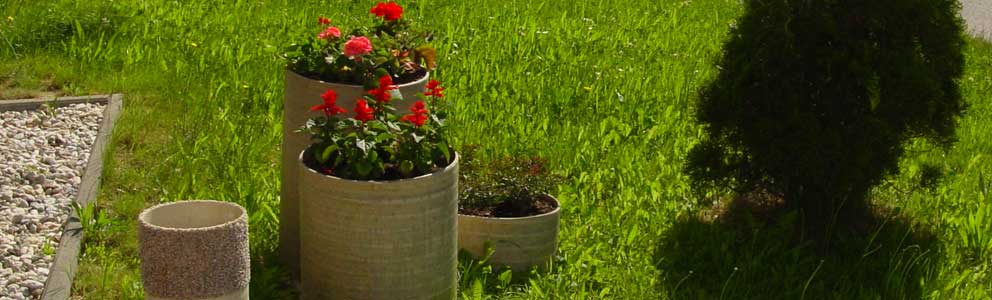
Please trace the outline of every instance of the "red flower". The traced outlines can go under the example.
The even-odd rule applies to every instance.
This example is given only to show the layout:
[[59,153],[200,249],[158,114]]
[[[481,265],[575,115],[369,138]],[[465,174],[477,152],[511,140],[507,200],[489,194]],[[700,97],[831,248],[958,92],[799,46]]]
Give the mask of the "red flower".
[[373,112],[374,114],[374,109],[368,106],[366,100],[357,100],[355,111],[356,114],[354,118],[363,122],[367,122],[368,121],[374,119]]
[[425,107],[425,105],[423,101],[416,101],[412,107],[410,108],[411,112],[413,112],[416,114],[425,114],[428,112]]
[[445,88],[441,87],[439,81],[435,80],[430,80],[427,85],[426,87],[427,91],[423,94],[426,96],[432,96],[436,97],[441,98],[445,95],[441,94],[444,89]]
[[379,86],[375,89],[366,91],[368,94],[372,96],[378,101],[387,102],[391,100],[392,96],[389,91],[398,89],[395,85],[394,85],[390,75],[387,74],[380,77],[379,80]]
[[323,110],[326,116],[330,117],[334,115],[347,112],[343,108],[336,106],[336,102],[337,94],[331,89],[329,89],[321,96],[324,102],[323,104],[311,107],[310,111],[316,111]]
[[337,27],[331,26],[325,29],[325,30],[318,34],[317,38],[322,39],[338,38],[339,38],[341,34],[340,30]]
[[379,17],[384,17],[388,21],[394,21],[400,19],[403,12],[403,8],[391,0],[390,2],[386,3],[379,3],[370,10],[370,13],[374,14]]
[[425,105],[422,101],[416,101],[410,109],[413,114],[409,114],[401,117],[400,121],[406,121],[411,123],[418,127],[422,126],[426,122],[428,118],[427,116],[428,110],[426,110]]
[[318,23],[322,25],[325,25],[330,24],[330,20],[322,16],[318,17]]
[[343,54],[346,56],[353,57],[364,55],[372,51],[372,47],[371,43],[369,39],[363,36],[352,37],[352,38],[344,44]]

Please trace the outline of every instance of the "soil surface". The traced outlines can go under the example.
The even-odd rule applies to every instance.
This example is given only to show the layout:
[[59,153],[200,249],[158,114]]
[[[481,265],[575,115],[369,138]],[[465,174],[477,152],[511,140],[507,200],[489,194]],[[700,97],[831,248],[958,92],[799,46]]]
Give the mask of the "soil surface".
[[509,202],[503,202],[494,206],[476,207],[459,207],[459,214],[486,217],[509,218],[535,216],[551,212],[558,207],[557,203],[549,197],[543,196],[537,198],[525,207],[518,207]]
[[[412,176],[404,176],[399,170],[399,165],[388,163],[385,164],[385,172],[377,179],[372,180],[374,181],[388,181],[414,178],[425,175],[438,172],[444,170],[450,163],[444,165],[444,167],[440,167],[439,165],[444,164],[444,157],[437,157],[435,160],[435,165],[430,172],[422,174],[416,173]],[[303,164],[312,170],[324,175],[337,177],[349,180],[366,180],[364,179],[357,179],[348,177],[341,174],[337,174],[334,170],[320,164],[313,155],[309,154],[309,149],[308,152],[303,159]]]
[[[394,76],[393,79],[394,85],[401,85],[409,83],[415,81],[424,77],[428,72],[424,69],[420,69],[411,73],[406,73],[399,76]],[[307,73],[300,73],[300,75],[310,79],[341,84],[363,85],[361,82],[352,82],[348,81],[342,82],[338,80],[333,80],[326,78],[322,78],[319,74]]]

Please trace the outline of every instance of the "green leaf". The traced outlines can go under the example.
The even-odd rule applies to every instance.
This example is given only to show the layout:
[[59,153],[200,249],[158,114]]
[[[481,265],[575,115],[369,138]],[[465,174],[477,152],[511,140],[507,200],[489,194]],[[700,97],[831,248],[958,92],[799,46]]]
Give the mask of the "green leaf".
[[384,68],[377,68],[374,72],[376,83],[378,83],[378,78],[389,74],[388,70],[387,70]]
[[377,135],[375,141],[378,143],[384,143],[384,141],[387,141],[391,139],[393,139],[396,137],[392,134],[387,132],[385,132]]
[[409,176],[413,170],[414,166],[412,162],[408,160],[404,160],[400,162],[399,168],[401,173],[405,176]]
[[445,161],[450,163],[452,161],[450,147],[448,146],[446,141],[442,140],[442,141],[438,142],[436,147],[442,154],[445,158]]
[[510,270],[505,270],[499,274],[498,278],[501,283],[501,285],[505,286],[509,285],[512,279],[512,271]]
[[360,161],[355,163],[355,169],[359,176],[365,178],[363,177],[367,177],[372,170],[372,166],[366,161]]
[[386,124],[389,128],[390,130],[395,131],[401,131],[401,129],[398,123],[390,121],[388,122],[386,122]]
[[481,281],[477,279],[473,281],[472,288],[472,299],[475,300],[483,300],[483,286]]
[[371,121],[367,123],[368,127],[373,130],[380,131],[388,131],[388,129],[387,125],[380,121],[376,120],[377,121]]
[[367,154],[369,147],[365,140],[362,140],[360,139],[356,141],[356,147],[362,151],[362,152]]
[[322,164],[326,162],[334,152],[335,152],[339,149],[338,145],[332,144],[326,147],[325,147],[321,154],[317,157],[318,162]]
[[376,151],[371,151],[367,153],[367,158],[369,162],[374,164],[379,161],[378,156],[378,152]]

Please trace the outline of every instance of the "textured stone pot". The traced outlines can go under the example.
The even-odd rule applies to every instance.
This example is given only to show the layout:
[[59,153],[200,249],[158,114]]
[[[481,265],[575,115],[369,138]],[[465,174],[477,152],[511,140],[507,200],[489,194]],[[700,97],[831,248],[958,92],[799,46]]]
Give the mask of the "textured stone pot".
[[556,204],[556,208],[552,211],[544,214],[534,216],[511,218],[484,217],[458,214],[458,240],[459,248],[466,250],[478,259],[486,256],[486,246],[491,245],[494,251],[488,262],[496,266],[508,266],[515,271],[527,271],[534,267],[544,268],[556,251],[560,216],[560,204],[554,197],[544,195]]
[[[298,164],[297,157],[311,142],[307,135],[295,132],[304,125],[308,119],[319,114],[308,111],[311,107],[322,103],[321,95],[328,89],[333,89],[338,95],[337,105],[347,110],[346,117],[353,116],[356,99],[362,96],[365,92],[361,86],[325,82],[305,77],[286,69],[285,76],[285,96],[283,108],[282,181],[280,211],[280,256],[292,275],[299,277],[299,224],[298,217],[299,205],[297,189]],[[411,104],[422,97],[429,74],[411,83],[397,85],[403,100],[392,103],[399,113],[407,112]]]
[[440,299],[451,300],[456,298],[457,262],[456,234],[458,158],[443,170],[411,179],[384,181],[355,181],[321,174],[302,163],[308,152],[300,155],[300,222],[302,299]]
[[175,202],[157,205],[142,212],[139,216],[138,236],[142,278],[146,299],[162,300],[169,299],[247,300],[250,275],[247,217],[245,209],[234,203],[207,200]]

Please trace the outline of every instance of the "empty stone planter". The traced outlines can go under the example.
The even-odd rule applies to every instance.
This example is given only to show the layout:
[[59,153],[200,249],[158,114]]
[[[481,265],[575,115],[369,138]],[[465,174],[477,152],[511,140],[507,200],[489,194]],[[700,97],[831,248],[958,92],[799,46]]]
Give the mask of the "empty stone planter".
[[[299,198],[297,190],[298,182],[298,158],[300,153],[312,143],[308,134],[294,132],[303,126],[308,119],[321,114],[308,111],[313,106],[323,103],[321,95],[331,88],[338,94],[337,105],[347,110],[343,117],[354,116],[355,101],[367,92],[360,85],[338,84],[311,79],[298,74],[290,70],[285,71],[285,95],[283,107],[282,180],[280,211],[280,257],[294,276],[299,275]],[[402,114],[407,112],[411,106],[425,90],[429,75],[425,73],[424,77],[413,82],[397,85],[403,100],[393,102],[396,111]]]
[[458,238],[459,248],[466,250],[478,259],[486,255],[486,246],[491,245],[494,251],[488,262],[496,266],[509,266],[514,272],[521,271],[527,271],[534,267],[544,268],[556,251],[560,216],[560,203],[551,196],[545,195],[557,205],[553,211],[544,214],[532,216],[511,218],[485,217],[458,214]]
[[[384,181],[366,181],[350,180],[318,173],[304,163],[300,165],[300,184],[301,298],[314,300],[335,299],[364,300],[454,300],[456,296],[457,263],[456,233],[458,162],[457,155],[455,160],[442,170],[415,178]],[[300,156],[304,159],[309,151]]]
[[139,252],[142,278],[146,299],[158,300],[173,299],[247,300],[250,271],[247,218],[245,209],[235,203],[205,200],[160,204],[145,210],[139,216]]

